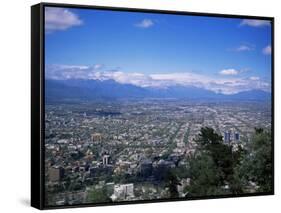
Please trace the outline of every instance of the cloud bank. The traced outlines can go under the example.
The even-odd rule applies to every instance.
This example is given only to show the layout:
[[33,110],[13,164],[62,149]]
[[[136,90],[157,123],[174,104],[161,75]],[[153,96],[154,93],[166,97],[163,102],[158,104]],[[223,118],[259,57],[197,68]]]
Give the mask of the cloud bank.
[[[46,79],[60,80],[77,79],[98,80],[102,81],[109,80],[113,80],[119,83],[135,85],[141,87],[162,88],[164,89],[171,86],[193,86],[206,89],[217,93],[230,94],[256,89],[270,92],[271,84],[268,82],[263,80],[256,76],[254,76],[247,78],[241,78],[231,75],[222,75],[222,77],[217,76],[213,77],[208,76],[191,72],[175,73],[152,74],[148,75],[136,72],[129,72],[103,70],[102,67],[96,64],[92,66],[80,66],[58,65],[46,65],[45,69],[46,75]],[[227,69],[222,72],[225,73],[234,73],[237,71],[233,69]]]
[[83,23],[83,21],[74,13],[67,9],[62,8],[50,7],[46,7],[45,10],[45,29],[47,33],[50,33],[56,31],[62,31],[72,27],[82,25]]

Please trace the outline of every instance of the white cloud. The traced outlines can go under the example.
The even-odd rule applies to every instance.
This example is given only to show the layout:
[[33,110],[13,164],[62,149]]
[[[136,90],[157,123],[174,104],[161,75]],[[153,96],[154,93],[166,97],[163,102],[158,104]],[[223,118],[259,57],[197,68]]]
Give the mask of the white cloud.
[[260,80],[260,77],[255,76],[251,76],[249,79],[253,81],[257,81]]
[[101,69],[103,66],[103,64],[95,64],[94,67],[94,69]]
[[142,73],[136,72],[108,71],[109,70],[103,71],[103,69],[96,65],[92,66],[52,65],[46,65],[45,69],[46,71],[46,79],[62,80],[69,79],[88,79],[105,81],[103,80],[112,80],[124,84],[131,84],[142,87],[162,88],[166,88],[170,86],[192,86],[206,89],[217,93],[232,94],[253,89],[260,89],[266,91],[270,91],[270,83],[261,79],[257,76],[253,76],[249,78],[240,78],[227,75],[223,77],[213,77],[192,72],[174,73],[162,73],[146,75]]
[[257,27],[270,26],[270,21],[264,20],[247,19],[246,19],[244,19],[240,24],[240,26],[246,26]]
[[62,8],[50,7],[46,7],[45,10],[45,29],[47,33],[48,33],[61,30],[65,30],[71,27],[76,26],[83,24],[83,21],[74,13],[67,9]]
[[250,45],[241,45],[234,50],[238,52],[246,51],[250,51],[254,50],[254,47]]
[[251,90],[254,89],[258,89],[266,91],[270,91],[270,84],[266,82],[261,80],[260,78],[256,76],[251,79],[233,77],[229,78],[216,78],[204,75],[192,73],[193,72],[187,72],[185,73],[180,73],[158,74],[150,75],[152,79],[162,83],[163,84],[169,86],[177,85],[188,86],[193,86],[206,89],[217,93],[230,94],[238,93],[238,92]]
[[272,51],[271,45],[266,46],[265,48],[263,48],[262,52],[264,53],[262,54],[269,55],[270,55]]
[[235,50],[240,51],[249,51],[252,49],[250,47],[245,45],[242,45],[240,46]]
[[131,73],[126,73],[119,71],[114,72],[110,72],[106,71],[108,72],[104,72],[104,77],[105,75],[108,79],[112,79],[120,83],[125,84],[131,84],[143,87],[148,87],[153,86],[152,81],[152,80],[150,77],[150,76],[135,72]]
[[59,80],[72,79],[87,79],[90,77],[90,73],[92,69],[92,68],[88,66],[70,65],[59,65],[53,64],[55,65],[46,65],[45,69],[46,71],[46,78],[49,79]]
[[154,22],[152,20],[148,19],[143,19],[142,21],[134,25],[137,27],[142,28],[148,28],[153,26],[154,24]]
[[234,48],[229,48],[228,51],[239,52],[247,52],[255,50],[255,45],[249,44],[250,43],[245,43],[243,44],[242,44]]
[[219,74],[224,75],[235,75],[239,74],[239,71],[234,69],[223,69],[225,70],[221,70],[219,73]]
[[162,86],[171,86],[176,84],[185,85],[191,85],[201,87],[204,85],[202,84],[208,83],[211,79],[208,77],[203,75],[197,74],[190,72],[185,72],[183,73],[173,73],[155,74],[151,74],[150,77],[155,81],[162,82]]

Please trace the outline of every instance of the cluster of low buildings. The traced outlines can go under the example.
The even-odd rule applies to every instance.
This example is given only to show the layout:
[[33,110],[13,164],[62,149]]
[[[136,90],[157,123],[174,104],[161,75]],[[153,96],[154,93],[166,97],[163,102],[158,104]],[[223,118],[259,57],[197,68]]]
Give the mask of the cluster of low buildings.
[[[181,101],[172,101],[168,102],[154,101],[152,102],[99,103],[56,105],[46,106],[45,157],[46,195],[50,204],[59,203],[83,203],[87,202],[88,189],[94,186],[104,187],[108,198],[115,201],[165,198],[169,196],[165,184],[162,184],[168,171],[179,167],[183,168],[188,167],[188,158],[196,149],[196,139],[202,127],[207,126],[211,127],[223,136],[223,141],[227,144],[242,144],[249,138],[255,127],[270,128],[270,121],[267,115],[269,108],[258,108],[253,104],[246,105],[237,103],[224,104],[218,103],[196,103]],[[190,180],[188,176],[180,180],[181,184],[178,188],[179,196],[185,196],[185,189]],[[261,109],[265,111],[256,111]]]

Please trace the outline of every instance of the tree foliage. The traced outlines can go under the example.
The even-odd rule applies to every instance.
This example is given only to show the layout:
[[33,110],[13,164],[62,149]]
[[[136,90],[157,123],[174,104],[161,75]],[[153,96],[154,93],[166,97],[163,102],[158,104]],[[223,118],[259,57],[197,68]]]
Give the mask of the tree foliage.
[[87,197],[87,201],[90,202],[96,203],[111,202],[111,199],[108,197],[106,189],[103,187],[101,188],[94,188],[89,191]]
[[222,194],[233,193],[240,191],[236,185],[235,189],[229,187],[234,186],[233,181],[235,180],[234,175],[234,169],[238,163],[241,153],[241,146],[236,152],[231,145],[227,145],[223,143],[222,136],[216,133],[213,128],[205,127],[200,129],[201,130],[196,140],[198,150],[191,159],[190,167],[191,179],[191,184],[188,188],[189,196],[201,196]]
[[250,192],[270,192],[272,189],[272,161],[271,138],[271,134],[261,129],[256,129],[255,133],[243,149],[239,144],[235,150],[232,145],[223,143],[222,137],[211,128],[206,127],[201,129],[196,141],[198,147],[197,150],[190,160],[190,176],[191,180],[189,188],[187,187],[188,196],[204,196],[213,195],[234,194],[238,194]]
[[[236,169],[236,173],[239,177],[245,187],[249,186],[249,182],[254,183],[257,192],[270,192],[272,189],[272,152],[271,145],[272,141],[270,132],[265,131],[260,128],[256,129],[255,133],[245,148],[246,150],[241,161],[240,166]],[[254,191],[253,187],[251,187],[249,192]]]
[[167,186],[169,190],[170,196],[170,198],[178,198],[179,196],[178,190],[177,187],[178,185],[182,185],[181,184],[177,176],[170,170],[169,170],[166,176],[166,180]]

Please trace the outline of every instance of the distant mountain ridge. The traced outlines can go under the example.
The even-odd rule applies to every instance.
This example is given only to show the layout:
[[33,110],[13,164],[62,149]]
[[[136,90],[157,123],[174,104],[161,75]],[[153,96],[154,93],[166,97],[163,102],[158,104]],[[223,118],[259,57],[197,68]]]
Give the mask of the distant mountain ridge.
[[94,100],[99,99],[103,100],[130,99],[159,98],[191,99],[203,99],[226,100],[254,100],[261,101],[270,100],[271,96],[271,93],[260,90],[251,90],[229,95],[222,94],[194,86],[172,86],[165,88],[156,88],[148,87],[144,88],[130,84],[122,84],[112,80],[88,80],[71,79],[67,80],[45,80],[45,95],[46,101],[72,100]]

